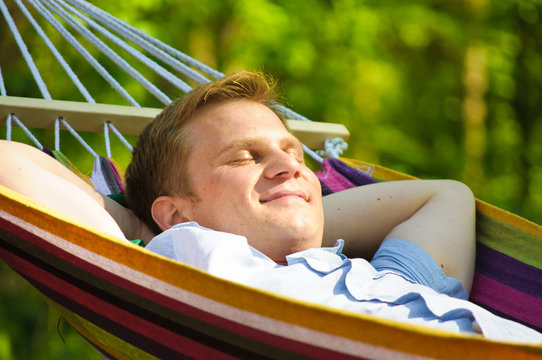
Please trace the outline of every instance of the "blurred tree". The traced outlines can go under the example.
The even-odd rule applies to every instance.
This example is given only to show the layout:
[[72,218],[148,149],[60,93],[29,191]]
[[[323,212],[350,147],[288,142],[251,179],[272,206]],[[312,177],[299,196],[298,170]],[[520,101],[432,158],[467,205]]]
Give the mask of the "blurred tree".
[[[136,0],[125,2],[94,0],[94,4],[155,37],[225,73],[244,69],[265,71],[279,78],[286,100],[296,111],[314,120],[344,123],[352,133],[347,156],[375,162],[419,177],[460,179],[472,187],[477,197],[542,224],[542,124],[539,106],[542,100],[542,2],[538,0],[417,0],[408,2],[364,0],[223,0]],[[11,324],[0,331],[0,358],[60,358],[59,352],[47,352],[46,348],[58,339],[55,321],[43,319],[43,303],[32,290],[18,290],[4,285],[0,293],[2,324]],[[81,101],[81,97],[11,1],[8,6],[54,98]],[[0,64],[9,95],[41,97],[4,22],[0,22]],[[43,25],[98,102],[126,104],[81,58],[49,25]],[[143,106],[162,107],[160,103],[108,59],[92,50],[97,57]],[[92,161],[70,135],[61,137],[62,150],[86,172],[91,171]],[[179,91],[153,73],[128,60],[172,97],[180,96]],[[84,136],[98,151],[103,153],[103,135],[93,134]],[[120,144],[115,143],[114,154],[125,166],[130,158]],[[39,132],[45,144],[52,145],[53,138],[50,132]],[[3,285],[13,276],[3,269],[0,276]],[[82,345],[83,350],[96,357],[91,347]],[[126,56],[123,50],[115,49],[120,55]],[[17,132],[18,139],[25,139]]]

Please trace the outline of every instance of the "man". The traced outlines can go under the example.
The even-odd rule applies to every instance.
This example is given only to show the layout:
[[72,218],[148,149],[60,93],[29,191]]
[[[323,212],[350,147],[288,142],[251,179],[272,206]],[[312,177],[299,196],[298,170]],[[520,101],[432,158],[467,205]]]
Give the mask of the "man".
[[[414,243],[429,253],[448,275],[459,279],[466,289],[470,289],[474,264],[474,202],[472,194],[466,186],[453,181],[414,181],[379,184],[325,197],[325,221],[323,221],[320,185],[316,177],[304,164],[301,144],[287,130],[285,122],[273,106],[276,97],[273,83],[260,74],[244,72],[201,86],[170,105],[141,133],[126,174],[126,196],[129,205],[157,234],[181,222],[194,221],[211,229],[245,236],[251,245],[277,262],[284,262],[286,255],[309,248],[321,247],[323,227],[325,222],[325,245],[333,245],[339,237],[345,240],[345,250],[349,255],[370,257],[387,237],[399,237]],[[272,200],[283,192],[287,195]]]
[[[207,271],[214,275],[301,299],[328,305],[456,331],[481,332],[491,338],[541,342],[539,334],[511,322],[497,318],[464,300],[471,285],[474,262],[474,201],[471,193],[464,185],[451,181],[408,181],[370,185],[327,196],[322,203],[318,180],[305,165],[300,144],[287,130],[284,123],[272,106],[274,100],[272,87],[260,74],[240,73],[201,87],[167,107],[141,134],[127,173],[127,199],[131,208],[156,232],[164,231],[150,242],[149,249]],[[2,166],[15,171],[0,175],[0,182],[57,210],[69,213],[98,228],[122,237],[118,224],[127,237],[141,234],[148,239],[150,231],[126,210],[113,205],[50,161],[18,144],[18,155],[7,149],[15,145],[3,143],[0,147]],[[321,244],[332,245],[339,237],[345,240],[345,253],[369,256],[379,248],[371,264],[361,259],[347,259],[341,252],[342,242],[331,248],[320,248]],[[41,194],[36,188],[45,184],[49,193],[62,189],[60,199]],[[116,223],[105,213],[103,222],[99,221],[104,206],[115,219]],[[40,184],[33,184],[36,174],[40,175]],[[27,183],[12,180],[20,175]],[[90,205],[81,212],[81,204]]]

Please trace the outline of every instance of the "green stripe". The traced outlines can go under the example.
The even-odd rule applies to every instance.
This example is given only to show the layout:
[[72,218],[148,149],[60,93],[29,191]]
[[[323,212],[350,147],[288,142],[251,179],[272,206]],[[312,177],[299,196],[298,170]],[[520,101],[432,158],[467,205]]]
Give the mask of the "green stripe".
[[144,247],[145,247],[145,244],[143,240],[139,239],[134,239],[132,240],[128,240],[131,242],[139,246]]
[[476,220],[477,226],[477,241],[491,248],[514,258],[520,261],[538,268],[542,268],[542,239],[532,234],[528,233],[483,214],[478,212]]
[[57,150],[52,150],[52,152],[55,157],[55,159],[71,170],[72,168],[72,167],[68,159],[67,158],[61,151]]

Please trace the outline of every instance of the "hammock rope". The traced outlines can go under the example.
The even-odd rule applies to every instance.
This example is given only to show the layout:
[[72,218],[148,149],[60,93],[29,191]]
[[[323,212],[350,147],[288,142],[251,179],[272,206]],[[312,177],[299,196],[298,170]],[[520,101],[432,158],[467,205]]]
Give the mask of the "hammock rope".
[[133,106],[140,107],[138,103],[114,78],[79,42],[60,22],[51,15],[49,11],[40,4],[34,0],[28,0],[39,13],[62,35],[91,66],[95,68],[95,69],[113,88]]
[[137,81],[143,86],[165,105],[170,103],[171,99],[153,84],[138,71],[131,66],[128,62],[123,59],[101,40],[76,20],[74,20],[74,17],[56,3],[45,0],[46,1],[42,1],[49,9],[69,24],[74,29],[97,48]]
[[27,127],[17,118],[15,114],[9,114],[6,121],[6,139],[11,141],[12,125],[11,121],[13,120],[23,131],[28,137],[35,145],[37,147],[41,150],[43,150],[43,146]]
[[83,14],[73,7],[69,5],[63,0],[57,0],[70,11],[76,15],[91,27],[106,37],[121,48],[129,53],[163,78],[185,93],[191,90],[191,87],[186,83],[164,68],[118,37],[88,17]]
[[118,131],[116,127],[114,126],[112,122],[108,121],[105,123],[109,126],[107,127],[113,131],[113,132],[118,138],[126,147],[130,152],[130,154],[133,150],[133,148],[132,146],[122,134],[122,133]]
[[[209,81],[209,80],[169,55],[144,39],[138,37],[129,31],[128,29],[110,21],[106,18],[99,18],[98,20],[111,29],[145,50],[184,75],[201,84]],[[171,82],[185,93],[191,90],[191,86],[152,61],[150,60],[157,68],[155,71],[160,73],[166,79]],[[94,11],[90,8],[91,14],[98,16]]]
[[91,103],[95,103],[94,99],[83,84],[67,62],[57,49],[31,14],[21,1],[22,0],[15,0],[16,3],[42,39],[53,54],[72,81],[77,88],[83,96],[87,102]]
[[[71,4],[88,13],[93,15],[95,19],[102,22],[105,25],[116,31],[132,41],[170,65],[191,79],[201,84],[211,81],[189,67],[190,65],[215,79],[223,78],[224,74],[219,72],[153,37],[98,8],[90,3],[78,0],[66,0]],[[163,54],[168,54],[172,56],[164,57]],[[174,57],[184,62],[177,62]],[[156,51],[161,49],[162,52]]]
[[0,96],[7,96],[6,88],[5,85],[2,73],[1,66],[0,69]]
[[43,80],[23,39],[18,30],[16,25],[11,16],[3,0],[0,3],[0,8],[8,25],[25,60],[37,84],[39,89],[42,94],[43,98],[51,100],[52,98]]
[[64,126],[79,142],[94,158],[99,156],[96,151],[93,150],[91,146],[86,143],[82,137],[62,118],[61,117],[56,120],[61,122]]
[[346,150],[348,146],[346,142],[337,136],[336,138],[329,139],[325,142],[324,146],[324,150],[317,150],[316,153],[323,156],[329,156],[327,157],[337,158]]
[[54,123],[54,129],[55,149],[56,151],[60,151],[60,122],[58,118],[57,118]]
[[[168,53],[201,71],[215,79],[223,78],[224,74],[213,69],[189,56],[132,26],[114,17],[102,10],[89,3],[78,0],[65,0],[89,14],[106,26],[115,31],[155,56],[186,76],[194,80],[200,84],[211,81],[179,61],[168,55]],[[284,106],[280,105],[276,107],[283,112],[286,117],[297,120],[310,121],[309,119]]]
[[303,149],[306,154],[316,161],[321,164],[323,163],[323,158],[316,152],[307,147],[306,145],[302,144]]
[[[170,103],[171,99],[162,91],[146,78],[93,33],[89,28],[94,30],[127,52],[140,62],[183,92],[187,92],[192,89],[187,83],[111,32],[106,27],[153,55],[185,76],[201,84],[211,81],[190,66],[214,78],[220,78],[224,75],[162,42],[119,20],[90,4],[79,0],[28,0],[38,13],[51,24],[102,77],[122,96],[133,106],[140,107],[139,103],[134,99],[69,31],[51,13],[55,14],[134,79],[164,104]],[[64,69],[88,103],[95,103],[94,99],[30,13],[20,0],[15,0],[21,10]],[[305,152],[317,162],[322,163],[324,157],[338,157],[347,146],[343,139],[326,139],[323,150],[315,152],[304,146]],[[11,19],[9,28],[16,32],[17,42],[26,59],[44,98],[52,99],[47,88],[9,14],[5,19]],[[306,121],[310,120],[282,105],[275,106],[288,118]],[[6,13],[7,9],[4,4],[2,12]],[[187,63],[182,63],[179,59]]]
[[103,131],[105,143],[106,152],[106,156],[107,158],[111,158],[112,157],[111,152],[110,142],[109,135],[109,128],[107,122],[103,124]]

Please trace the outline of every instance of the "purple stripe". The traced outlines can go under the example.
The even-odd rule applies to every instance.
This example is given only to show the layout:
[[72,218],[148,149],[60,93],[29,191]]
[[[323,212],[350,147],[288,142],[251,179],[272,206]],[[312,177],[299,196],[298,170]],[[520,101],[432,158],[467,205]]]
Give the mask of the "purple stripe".
[[360,186],[369,184],[378,182],[370,176],[366,174],[360,170],[352,167],[346,164],[340,160],[334,158],[330,158],[329,163],[331,167],[351,182],[355,186]]
[[479,243],[477,243],[476,268],[476,273],[483,275],[511,288],[537,298],[542,299],[542,270],[530,265],[524,263],[514,258]]

